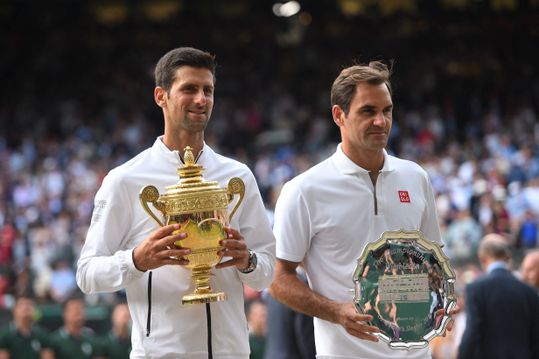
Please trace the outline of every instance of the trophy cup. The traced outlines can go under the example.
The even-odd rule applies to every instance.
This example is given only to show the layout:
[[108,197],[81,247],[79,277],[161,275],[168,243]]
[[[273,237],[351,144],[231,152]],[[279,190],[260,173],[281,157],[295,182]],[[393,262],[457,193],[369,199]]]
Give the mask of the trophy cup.
[[[221,248],[219,241],[227,237],[223,227],[227,226],[230,220],[243,200],[245,189],[244,183],[239,177],[230,178],[226,188],[220,188],[217,182],[205,181],[202,175],[204,168],[195,162],[191,147],[186,147],[184,155],[184,165],[177,170],[180,179],[178,184],[166,187],[166,193],[160,194],[155,186],[147,185],[140,190],[139,198],[143,208],[160,226],[179,223],[181,227],[173,233],[187,233],[187,237],[174,243],[178,247],[191,248],[191,253],[185,257],[190,261],[185,267],[191,269],[195,288],[195,292],[182,296],[182,304],[198,304],[226,300],[225,292],[213,292],[210,285],[211,268],[218,264],[222,258],[218,253]],[[240,195],[232,211],[229,216],[227,209],[236,194]],[[164,221],[160,220],[149,207],[148,201],[162,214]]]
[[456,297],[454,292],[455,274],[447,258],[437,243],[426,240],[419,231],[401,231],[385,231],[379,240],[367,245],[358,261],[354,276],[355,292],[354,303],[358,312],[374,316],[370,324],[379,328],[382,332],[375,334],[392,349],[407,349],[424,348],[435,337],[443,334],[450,320],[449,313],[456,305]]

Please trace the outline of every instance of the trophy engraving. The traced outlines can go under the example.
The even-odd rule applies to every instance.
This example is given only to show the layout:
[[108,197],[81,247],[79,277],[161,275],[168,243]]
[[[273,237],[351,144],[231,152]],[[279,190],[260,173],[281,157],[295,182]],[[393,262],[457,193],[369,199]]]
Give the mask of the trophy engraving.
[[443,334],[450,319],[448,314],[456,305],[456,297],[454,291],[455,274],[447,258],[437,243],[426,240],[419,231],[385,231],[378,241],[367,245],[358,261],[358,265],[354,274],[355,294],[354,301],[357,311],[374,316],[371,325],[376,326],[382,331],[376,335],[393,349],[405,349],[424,348],[435,337]]
[[[173,233],[187,233],[187,238],[174,242],[177,247],[191,248],[191,253],[185,257],[190,261],[185,267],[190,268],[195,287],[195,292],[182,296],[182,304],[198,304],[226,300],[225,292],[213,292],[210,285],[211,269],[223,259],[218,253],[221,248],[219,242],[227,236],[223,228],[228,225],[230,220],[243,200],[245,189],[244,181],[236,177],[230,179],[226,188],[220,188],[217,182],[205,181],[202,175],[204,168],[195,163],[191,147],[186,147],[184,155],[184,165],[177,170],[180,179],[178,184],[166,187],[166,192],[161,195],[154,185],[147,185],[141,189],[139,196],[142,207],[160,226],[178,223],[182,227]],[[236,194],[240,195],[229,216],[228,212],[228,206],[233,200]],[[162,220],[149,208],[148,202],[162,214]]]

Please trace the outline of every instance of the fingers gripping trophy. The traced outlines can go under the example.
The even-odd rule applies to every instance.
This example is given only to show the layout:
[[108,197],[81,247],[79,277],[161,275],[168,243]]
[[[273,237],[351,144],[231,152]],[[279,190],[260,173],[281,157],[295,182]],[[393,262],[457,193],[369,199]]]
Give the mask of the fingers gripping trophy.
[[[191,253],[185,257],[190,262],[185,266],[191,270],[195,288],[195,292],[182,296],[182,304],[199,304],[226,300],[225,292],[213,292],[210,285],[211,269],[221,261],[222,257],[219,253],[221,247],[219,242],[227,236],[224,227],[228,226],[230,221],[243,199],[245,191],[245,184],[239,177],[230,178],[226,188],[219,187],[218,182],[205,181],[202,175],[204,168],[196,163],[190,146],[184,149],[184,165],[177,170],[180,179],[178,184],[167,186],[165,194],[160,194],[157,188],[152,185],[147,185],[141,189],[139,197],[143,208],[160,226],[180,223],[181,227],[173,233],[187,233],[187,237],[174,243],[178,247],[191,248]],[[239,195],[232,212],[228,215],[228,206],[233,201],[236,194]],[[161,219],[149,208],[148,202],[163,215]]]

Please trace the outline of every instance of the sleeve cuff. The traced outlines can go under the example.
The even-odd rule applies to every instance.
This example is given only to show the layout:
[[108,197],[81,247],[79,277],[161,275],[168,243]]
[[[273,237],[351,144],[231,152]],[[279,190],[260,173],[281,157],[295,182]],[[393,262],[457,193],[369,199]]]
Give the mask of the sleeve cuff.
[[135,249],[131,249],[124,251],[121,256],[121,265],[123,270],[126,269],[129,277],[134,278],[141,278],[144,274],[146,272],[138,270],[136,267],[133,260],[133,250]]

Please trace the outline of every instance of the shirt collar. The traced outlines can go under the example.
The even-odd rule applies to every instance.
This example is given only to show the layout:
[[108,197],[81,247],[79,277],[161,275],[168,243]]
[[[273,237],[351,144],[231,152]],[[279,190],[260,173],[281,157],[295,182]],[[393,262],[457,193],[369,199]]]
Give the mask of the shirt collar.
[[491,263],[490,263],[487,268],[487,273],[491,273],[493,270],[498,269],[507,269],[507,263],[506,263],[502,261],[496,261]]
[[[342,147],[342,143],[337,144],[337,149],[335,153],[334,158],[335,163],[342,174],[368,174],[369,171],[361,167],[356,164],[343,152]],[[380,172],[389,172],[393,170],[391,163],[391,159],[386,150],[383,148],[384,159],[384,163],[382,168]]]

